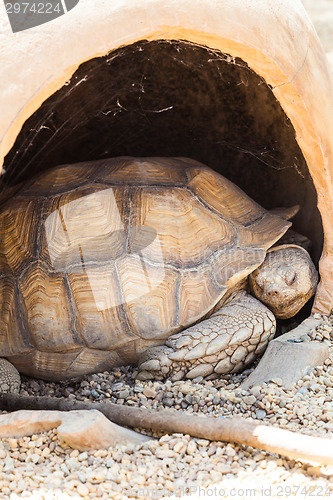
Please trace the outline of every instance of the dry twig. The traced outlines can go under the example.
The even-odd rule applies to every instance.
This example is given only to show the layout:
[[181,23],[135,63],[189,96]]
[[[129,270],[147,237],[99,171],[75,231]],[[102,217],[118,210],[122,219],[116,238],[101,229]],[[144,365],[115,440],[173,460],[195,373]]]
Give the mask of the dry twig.
[[324,465],[333,465],[333,449],[332,440],[308,436],[278,428],[256,423],[239,416],[225,417],[211,417],[190,415],[176,411],[164,410],[151,410],[144,408],[131,407],[105,402],[98,403],[73,401],[62,398],[43,397],[39,396],[29,397],[11,394],[0,394],[0,409],[12,411],[22,409],[45,410],[59,410],[66,411],[84,409],[97,409],[113,422],[128,427],[149,429],[171,433],[181,433],[210,440],[231,442],[254,447],[304,461],[317,462]]

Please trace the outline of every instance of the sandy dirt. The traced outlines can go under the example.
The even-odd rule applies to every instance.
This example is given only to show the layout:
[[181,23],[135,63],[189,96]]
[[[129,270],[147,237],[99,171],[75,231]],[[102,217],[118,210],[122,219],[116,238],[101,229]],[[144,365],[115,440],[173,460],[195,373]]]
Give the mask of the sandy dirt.
[[314,25],[323,45],[325,51],[326,51],[331,67],[333,68],[333,0],[303,0],[303,3]]

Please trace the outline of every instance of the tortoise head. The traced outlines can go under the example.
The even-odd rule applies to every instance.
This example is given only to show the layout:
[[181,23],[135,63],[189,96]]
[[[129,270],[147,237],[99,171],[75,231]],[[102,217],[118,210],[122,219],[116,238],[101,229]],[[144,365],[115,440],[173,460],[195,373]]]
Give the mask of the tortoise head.
[[318,275],[314,265],[307,251],[301,247],[294,245],[280,245],[269,250],[263,263],[250,275],[249,280],[250,286],[254,295],[271,309],[277,318],[285,319],[294,316],[312,296],[314,294],[318,280]]

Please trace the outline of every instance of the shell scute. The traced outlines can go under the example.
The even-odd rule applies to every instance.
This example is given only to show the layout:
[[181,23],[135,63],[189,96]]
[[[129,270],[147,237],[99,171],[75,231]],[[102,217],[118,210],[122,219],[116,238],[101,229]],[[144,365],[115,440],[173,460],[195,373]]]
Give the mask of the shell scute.
[[177,297],[178,279],[179,274],[176,269],[165,266],[160,266],[147,261],[144,256],[136,255],[127,255],[117,263],[117,267],[123,302],[123,307],[129,324],[130,330],[143,339],[159,339],[167,338],[172,330],[173,331],[178,327],[178,301],[174,299]]
[[22,373],[28,373],[30,376],[38,378],[45,378],[48,380],[61,380],[61,378],[66,378],[66,373],[76,373],[71,370],[72,363],[82,350],[78,349],[72,351],[57,353],[59,352],[47,352],[34,349],[34,350],[23,355],[19,354],[8,356],[8,360]]
[[[237,241],[236,229],[229,223],[222,220],[199,202],[188,190],[180,188],[161,188],[152,190],[148,189],[137,189],[133,195],[133,219],[138,226],[149,228],[157,234],[150,245],[139,244],[147,258],[162,265],[171,265],[181,268],[189,268],[198,266],[212,255],[217,250],[228,246],[232,247]],[[139,246],[132,243],[133,250],[137,250]],[[129,240],[131,245],[132,240],[131,233]]]
[[236,247],[232,249],[225,249],[217,253],[213,256],[211,269],[215,282],[221,287],[231,288],[247,276],[264,261],[266,253],[263,249],[253,248],[242,248]]
[[34,377],[57,381],[68,377],[69,375],[74,376],[82,376],[92,371],[92,366],[97,371],[103,371],[107,369],[111,366],[119,366],[124,364],[124,360],[120,357],[116,351],[108,351],[85,348],[81,348],[64,352],[46,352],[35,350],[23,355],[8,356],[9,361],[13,363],[20,372],[29,374]]
[[181,272],[181,282],[179,292],[179,322],[183,327],[187,326],[201,318],[211,310],[212,306],[216,301],[216,298],[222,296],[227,289],[224,285],[220,286],[212,277],[211,261],[208,261],[194,269],[187,269]]
[[172,186],[179,185],[183,186],[187,181],[184,163],[180,159],[164,158],[143,158],[120,157],[112,159],[112,168],[110,168],[110,163],[106,163],[104,167],[99,170],[95,177],[96,181],[108,184],[116,185],[118,184],[123,185],[125,180],[127,185],[140,186],[144,185],[149,186]]
[[19,274],[36,256],[38,241],[38,235],[40,223],[40,216],[39,212],[40,204],[37,200],[29,199],[24,204],[24,210],[19,199],[14,199],[13,203],[2,211],[0,217],[0,271],[8,273]]
[[232,182],[206,167],[200,168],[194,167],[188,169],[187,173],[189,178],[188,187],[195,194],[212,210],[224,219],[228,220],[234,224],[238,224],[242,226],[246,226],[254,222],[260,217],[264,215],[265,210],[256,203],[250,198],[239,188],[232,183]]
[[86,185],[90,178],[94,178],[94,173],[102,166],[105,160],[99,160],[93,163],[91,162],[83,162],[71,165],[60,165],[38,175],[24,186],[24,188],[19,192],[20,196],[36,196],[47,197],[54,196],[61,193],[67,192],[73,189]]
[[277,241],[278,241],[292,224],[288,221],[280,218],[267,212],[261,218],[242,230],[239,234],[239,247],[246,247],[259,248],[266,251]]
[[91,262],[103,262],[117,259],[124,252],[127,239],[127,229],[126,220],[127,216],[123,207],[123,201],[127,195],[127,190],[123,188],[104,188],[98,187],[70,193],[51,199],[43,222],[43,230],[41,234],[41,258],[49,263],[50,267],[59,272],[63,272],[72,267],[86,267]]
[[86,346],[92,349],[109,350],[113,350],[127,341],[133,340],[133,336],[129,334],[125,316],[122,307],[123,300],[116,269],[114,263],[109,264],[89,266],[85,269],[69,271],[67,274],[71,297],[77,313],[75,325],[79,335],[84,341]]
[[33,346],[26,337],[21,335],[22,329],[19,321],[21,312],[19,309],[14,278],[11,276],[0,275],[0,356],[8,356],[14,353],[26,352],[34,348]]
[[50,272],[48,268],[42,263],[36,261],[31,263],[18,279],[18,284],[24,305],[24,316],[25,328],[33,345],[40,351],[51,352],[62,352],[75,349],[79,346],[83,344],[75,333],[73,326],[74,319],[65,281],[65,276],[61,273]]

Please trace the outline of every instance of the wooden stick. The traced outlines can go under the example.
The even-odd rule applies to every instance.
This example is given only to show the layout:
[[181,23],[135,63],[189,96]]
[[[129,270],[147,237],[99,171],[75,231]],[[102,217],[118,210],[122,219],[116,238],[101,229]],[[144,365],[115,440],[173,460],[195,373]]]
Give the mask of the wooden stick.
[[84,409],[97,409],[113,422],[123,426],[156,430],[168,433],[181,433],[210,440],[231,442],[254,447],[304,461],[313,461],[325,465],[333,465],[333,447],[332,440],[308,436],[298,433],[270,426],[255,423],[239,416],[225,417],[213,417],[190,415],[176,411],[164,410],[155,410],[119,405],[108,402],[95,403],[74,401],[63,398],[43,397],[38,396],[28,397],[11,394],[0,394],[0,409],[12,411],[20,409],[47,410],[59,410],[66,411]]

